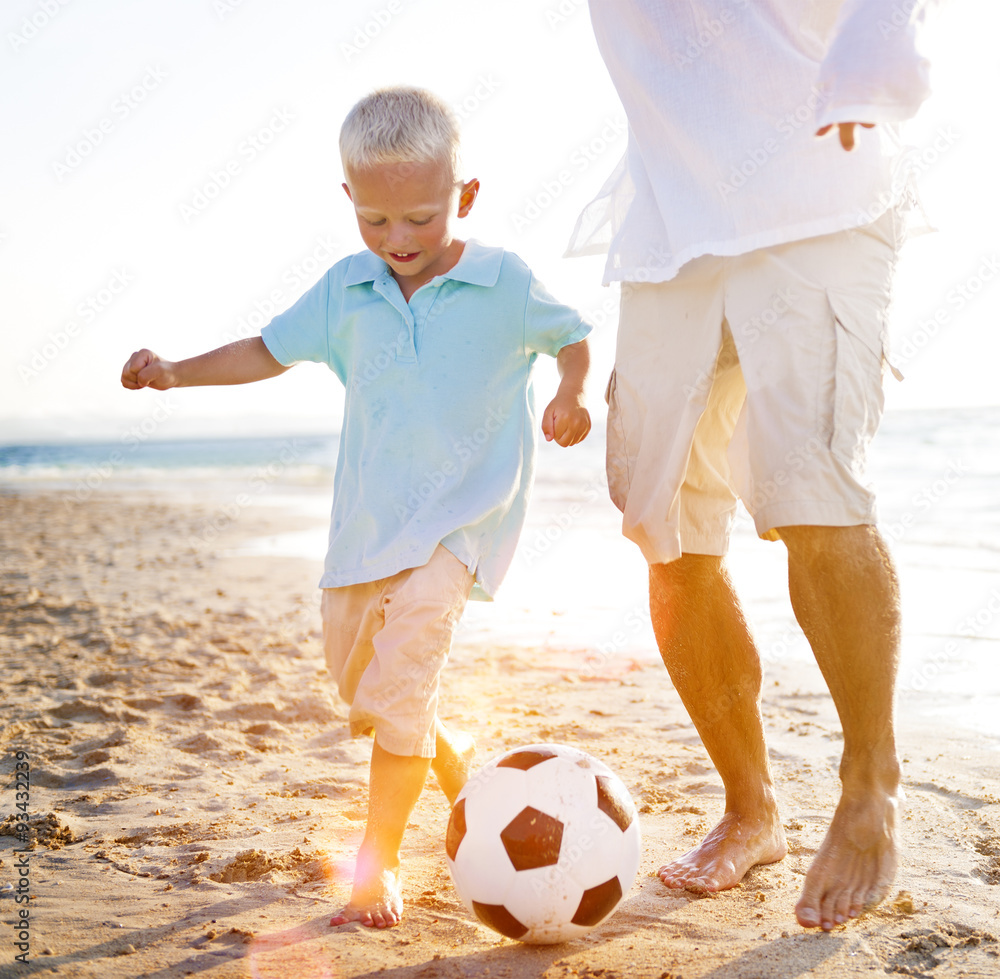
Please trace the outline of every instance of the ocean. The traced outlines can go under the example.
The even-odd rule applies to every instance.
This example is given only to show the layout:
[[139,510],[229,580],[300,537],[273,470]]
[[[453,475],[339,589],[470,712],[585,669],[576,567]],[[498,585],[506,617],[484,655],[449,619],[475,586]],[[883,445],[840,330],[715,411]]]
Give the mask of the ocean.
[[[880,528],[891,545],[902,583],[904,632],[898,695],[904,707],[1000,739],[1000,407],[888,412],[870,453],[870,474],[879,492]],[[540,447],[535,489],[516,558],[494,603],[469,603],[458,637],[526,648],[583,670],[621,670],[631,661],[657,658],[646,602],[646,567],[636,546],[620,536],[620,515],[608,499],[603,470],[604,432],[598,427],[584,443],[569,450],[545,442]],[[54,490],[86,499],[93,493],[137,490],[184,498],[241,499],[245,505],[281,508],[314,518],[314,529],[245,541],[240,553],[300,556],[321,563],[324,554],[338,434],[277,435],[264,438],[144,439],[126,433],[119,441],[0,445],[0,491]],[[731,570],[765,663],[812,658],[787,599],[785,548],[757,538],[748,515],[741,510],[729,557]]]

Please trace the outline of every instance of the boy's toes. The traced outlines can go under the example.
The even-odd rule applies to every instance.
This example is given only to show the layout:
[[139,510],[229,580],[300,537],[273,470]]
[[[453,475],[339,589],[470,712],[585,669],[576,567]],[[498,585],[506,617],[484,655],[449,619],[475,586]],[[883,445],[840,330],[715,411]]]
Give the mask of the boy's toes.
[[330,918],[330,926],[335,927],[355,921],[363,926],[381,929],[394,926],[401,921],[403,905],[398,874],[387,870],[366,881],[356,882],[352,901]]
[[401,916],[395,912],[395,910],[389,907],[379,907],[372,912],[370,916],[372,925],[378,928],[383,928],[395,926],[401,920]]

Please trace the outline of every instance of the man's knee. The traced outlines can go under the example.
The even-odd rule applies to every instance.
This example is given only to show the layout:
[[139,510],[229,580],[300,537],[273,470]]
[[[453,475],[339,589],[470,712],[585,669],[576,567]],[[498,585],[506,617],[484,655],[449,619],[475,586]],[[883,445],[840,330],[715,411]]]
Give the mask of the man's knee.
[[791,560],[814,562],[836,562],[866,555],[888,557],[888,549],[874,524],[859,524],[848,526],[799,525],[776,528],[777,534],[786,546]]
[[649,564],[650,587],[655,587],[672,589],[689,584],[696,584],[712,578],[721,573],[724,559],[718,556],[689,553],[667,563]]

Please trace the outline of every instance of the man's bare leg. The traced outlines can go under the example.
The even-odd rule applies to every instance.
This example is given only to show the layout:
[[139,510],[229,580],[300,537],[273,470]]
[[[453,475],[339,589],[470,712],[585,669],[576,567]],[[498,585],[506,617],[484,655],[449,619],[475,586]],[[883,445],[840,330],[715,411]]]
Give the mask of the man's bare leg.
[[436,755],[432,763],[432,768],[442,790],[452,805],[470,775],[476,748],[473,738],[464,732],[454,731],[438,719],[436,731]]
[[401,920],[403,906],[401,888],[399,851],[406,825],[422,789],[431,763],[429,758],[394,755],[381,748],[376,741],[373,746],[370,771],[368,817],[365,835],[358,854],[350,903],[331,919],[330,925],[338,925],[357,920],[365,926],[382,928],[393,926]]
[[715,891],[735,886],[753,865],[781,860],[787,849],[778,813],[760,714],[761,671],[759,658],[739,603],[720,557],[690,554],[670,563],[650,566],[650,603],[652,624],[663,660],[726,789],[726,810],[722,819],[697,847],[659,870],[660,879],[669,887]]
[[893,732],[894,687],[899,655],[900,617],[898,582],[886,544],[872,525],[845,527],[786,527],[778,530],[789,551],[789,586],[794,612],[810,643],[838,711],[845,739],[840,771],[842,795],[826,837],[809,870],[796,913],[800,925],[830,929],[886,897],[897,866],[896,824],[900,774]]

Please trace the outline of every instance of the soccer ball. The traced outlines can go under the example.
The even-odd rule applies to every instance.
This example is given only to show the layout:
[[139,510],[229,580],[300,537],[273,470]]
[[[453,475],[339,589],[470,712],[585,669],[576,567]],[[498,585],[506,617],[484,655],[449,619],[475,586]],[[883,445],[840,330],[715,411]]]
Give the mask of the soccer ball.
[[447,828],[446,847],[448,868],[459,895],[480,922],[508,937],[532,944],[554,944],[583,935],[613,912],[633,883],[639,866],[641,838],[637,813],[627,789],[606,765],[580,750],[561,745],[537,744],[516,749],[494,759],[468,781],[456,800]]

